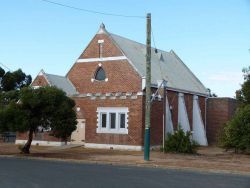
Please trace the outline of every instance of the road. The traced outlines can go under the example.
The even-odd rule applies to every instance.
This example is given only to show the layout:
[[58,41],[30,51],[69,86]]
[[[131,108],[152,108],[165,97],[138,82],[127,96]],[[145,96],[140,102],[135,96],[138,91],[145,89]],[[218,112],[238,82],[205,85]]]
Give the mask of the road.
[[177,170],[154,168],[135,167],[127,166],[118,166],[94,164],[88,164],[68,162],[38,160],[11,158],[4,158],[0,157],[0,188],[61,188],[72,187],[101,188],[105,187],[110,188],[137,188],[141,187],[145,188],[149,187],[154,188],[199,188],[250,188],[250,176],[235,175],[229,174],[209,173],[205,173],[190,171]]

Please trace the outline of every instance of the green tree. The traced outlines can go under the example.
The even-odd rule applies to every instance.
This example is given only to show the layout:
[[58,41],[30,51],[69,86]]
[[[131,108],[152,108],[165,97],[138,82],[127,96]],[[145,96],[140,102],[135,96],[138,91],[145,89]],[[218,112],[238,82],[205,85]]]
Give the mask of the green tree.
[[247,68],[245,68],[241,71],[243,72],[244,82],[241,89],[236,91],[236,98],[239,102],[240,103],[239,107],[231,121],[225,124],[222,133],[220,137],[220,145],[225,148],[228,149],[235,149],[235,152],[241,151],[246,152],[250,152],[250,66]]
[[1,91],[5,91],[18,90],[24,87],[29,86],[32,80],[31,76],[30,75],[26,75],[21,69],[19,69],[13,72],[7,71],[9,72],[5,72],[0,66],[0,89]]
[[244,82],[241,87],[241,89],[236,91],[236,99],[242,103],[243,105],[250,104],[250,66],[246,68],[243,68],[242,73],[243,71]]
[[224,128],[220,141],[221,146],[227,149],[235,149],[235,152],[241,151],[246,152],[250,152],[250,104],[248,104],[238,109],[238,110],[231,121],[227,123],[225,127]]
[[46,129],[50,128],[53,135],[60,138],[66,142],[68,138],[71,134],[76,128],[76,114],[74,110],[75,103],[72,99],[68,98],[64,92],[54,87],[43,87],[36,89],[28,88],[24,88],[20,90],[20,98],[18,103],[11,103],[4,109],[0,113],[0,119],[4,118],[4,121],[0,122],[4,127],[8,127],[9,129],[21,132],[28,132],[28,139],[22,150],[23,153],[29,153],[31,144],[33,139],[33,134],[37,131],[39,127]]
[[12,102],[17,102],[19,99],[19,90],[13,90],[5,92],[0,92],[0,109],[5,107],[7,105]]
[[[29,85],[31,82],[31,76],[24,73],[23,73],[21,69],[16,70],[18,71],[10,72],[10,71],[6,73],[4,69],[0,67],[0,110],[2,114],[7,116],[7,120],[12,118],[8,118],[12,115],[8,112],[10,112],[10,109],[6,107],[11,103],[16,103],[19,99],[19,90],[24,87]],[[0,132],[9,131],[9,127],[11,126],[7,126],[5,125],[12,123],[10,122],[5,123],[3,122],[6,118],[4,120],[3,116],[0,120]],[[4,109],[7,108],[5,112],[2,112]],[[13,107],[13,104],[9,105]]]
[[192,141],[192,135],[190,131],[184,132],[183,129],[179,128],[179,130],[175,131],[173,135],[169,133],[166,138],[164,152],[168,152],[185,153],[196,153],[196,149],[198,145],[193,139]]
[[5,70],[4,69],[0,67],[0,78],[2,78],[4,76],[5,72]]

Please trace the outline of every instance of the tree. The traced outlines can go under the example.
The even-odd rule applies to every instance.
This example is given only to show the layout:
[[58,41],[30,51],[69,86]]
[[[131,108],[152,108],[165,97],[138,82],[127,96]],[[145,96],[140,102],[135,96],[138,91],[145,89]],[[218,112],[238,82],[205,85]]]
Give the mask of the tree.
[[240,105],[231,121],[230,121],[224,126],[223,131],[220,138],[220,145],[225,148],[228,149],[232,148],[235,149],[235,152],[241,151],[246,152],[250,152],[250,66],[247,68],[243,68],[242,73],[243,71],[244,82],[241,89],[236,91],[236,99],[239,101]]
[[250,104],[248,104],[243,107],[239,108],[232,120],[225,125],[222,136],[220,140],[221,142],[221,146],[227,149],[234,148],[232,149],[235,149],[236,154],[239,150],[245,152],[250,152]]
[[13,72],[7,71],[9,72],[5,72],[0,66],[0,89],[1,91],[5,91],[18,90],[24,87],[29,86],[32,80],[31,76],[30,75],[26,75],[21,69],[19,69]]
[[5,72],[5,70],[4,69],[0,67],[0,78],[2,78],[4,76]]
[[66,142],[67,139],[76,128],[76,114],[73,108],[74,108],[75,104],[73,100],[67,97],[65,93],[61,90],[54,87],[42,87],[37,89],[28,88],[24,88],[20,90],[20,98],[18,103],[11,103],[4,109],[0,113],[0,118],[4,117],[5,121],[0,122],[4,125],[8,127],[12,130],[22,132],[28,132],[28,139],[22,150],[23,153],[29,153],[31,144],[33,139],[33,134],[41,127],[45,129],[51,128],[51,134],[57,137],[61,138]]
[[4,92],[0,92],[0,109],[5,107],[7,105],[12,102],[17,102],[19,99],[19,90],[10,90],[12,91]]
[[241,86],[241,89],[236,91],[236,99],[242,103],[243,105],[250,104],[250,66],[246,68],[243,68],[242,73],[243,71],[244,82]]
[[[10,116],[13,115],[9,112],[11,111],[9,108],[11,106],[13,107],[13,104],[12,104],[8,107],[9,103],[15,103],[19,100],[19,90],[24,87],[28,86],[31,82],[31,76],[24,73],[23,73],[21,69],[16,70],[18,71],[10,72],[10,71],[6,73],[4,69],[0,67],[0,109],[2,117],[3,115],[7,116],[6,118],[0,117],[0,132],[10,131],[10,126],[5,126],[11,124],[11,122],[6,122],[3,120],[7,119],[11,119]],[[6,109],[6,110],[3,109],[7,108]]]

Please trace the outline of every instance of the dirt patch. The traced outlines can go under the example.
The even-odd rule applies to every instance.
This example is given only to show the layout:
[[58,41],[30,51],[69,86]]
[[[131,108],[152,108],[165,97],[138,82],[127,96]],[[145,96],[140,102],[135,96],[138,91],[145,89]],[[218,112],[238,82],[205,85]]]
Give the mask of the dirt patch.
[[250,155],[236,154],[232,152],[225,152],[223,149],[215,147],[202,147],[198,149],[198,154],[191,155],[183,154],[163,153],[159,151],[151,151],[150,161],[143,161],[143,152],[139,151],[122,151],[112,150],[92,149],[88,149],[81,147],[61,149],[54,150],[50,147],[32,146],[31,150],[31,154],[27,155],[21,155],[17,145],[11,144],[0,144],[0,155],[22,156],[45,158],[53,159],[74,160],[89,162],[109,163],[116,164],[122,164],[137,165],[159,167],[167,168],[188,169],[196,169],[204,171],[223,171],[228,172],[250,174]]

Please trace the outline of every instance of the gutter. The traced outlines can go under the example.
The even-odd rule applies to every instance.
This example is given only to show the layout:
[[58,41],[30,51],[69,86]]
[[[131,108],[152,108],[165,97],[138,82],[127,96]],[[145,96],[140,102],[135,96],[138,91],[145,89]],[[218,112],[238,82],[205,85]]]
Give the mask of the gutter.
[[[166,88],[167,90],[179,92],[189,94],[195,95],[199,96],[208,97],[208,94],[201,93],[199,92],[195,92],[182,89],[178,89],[170,87],[167,86]],[[151,84],[151,87],[156,88],[158,88],[157,84]]]

